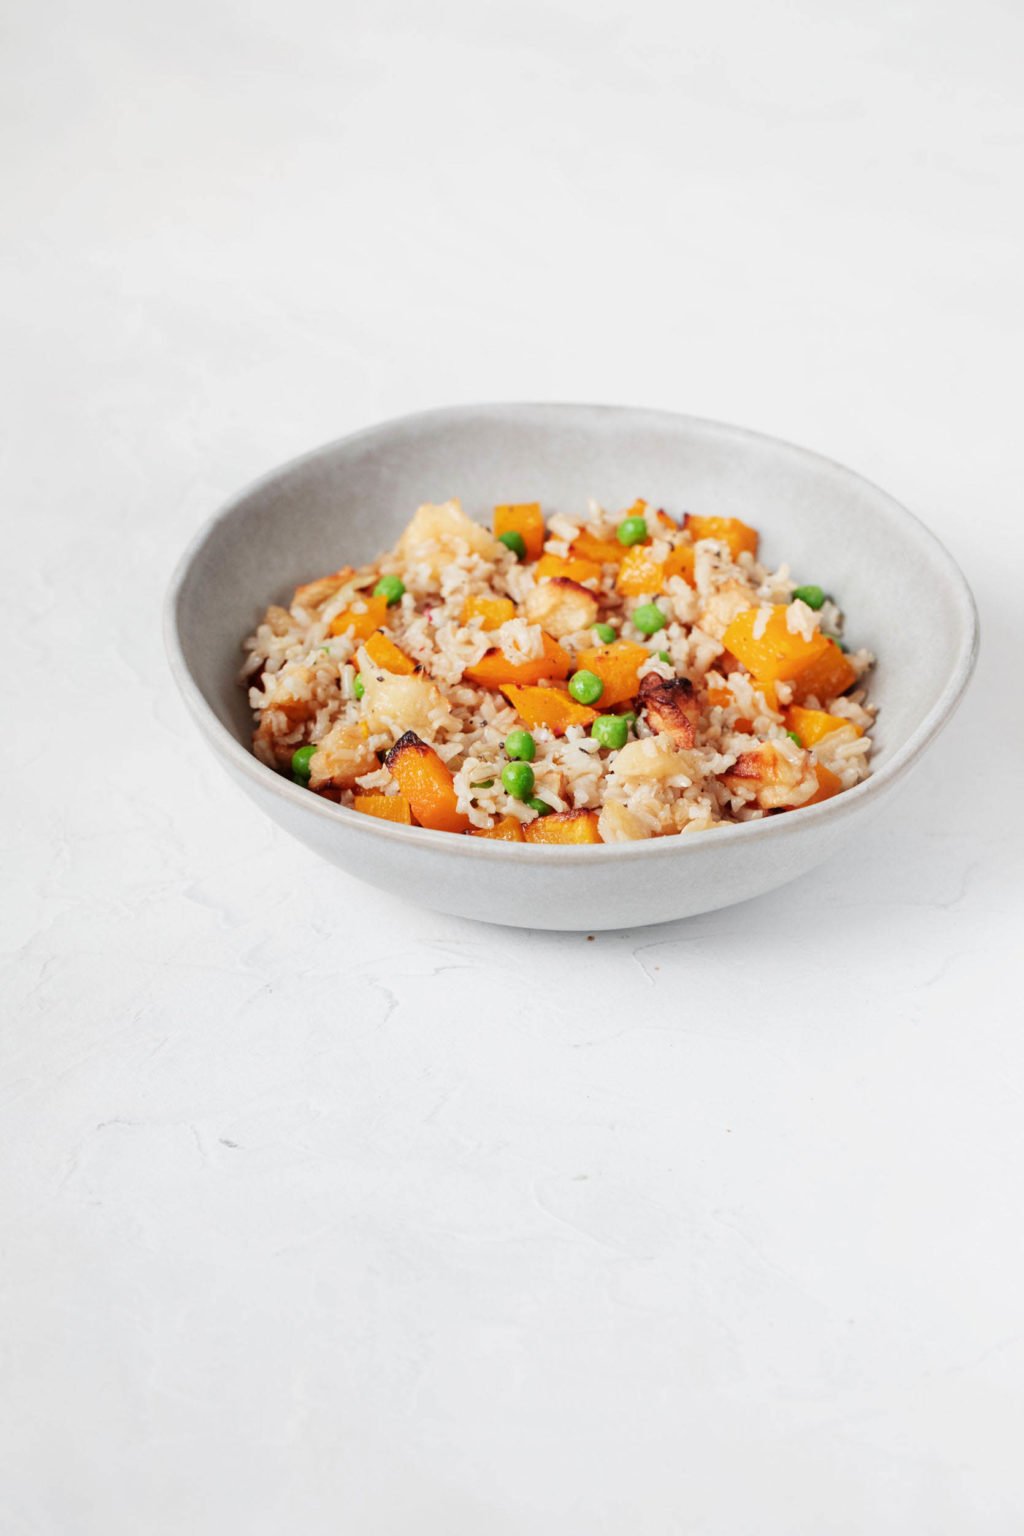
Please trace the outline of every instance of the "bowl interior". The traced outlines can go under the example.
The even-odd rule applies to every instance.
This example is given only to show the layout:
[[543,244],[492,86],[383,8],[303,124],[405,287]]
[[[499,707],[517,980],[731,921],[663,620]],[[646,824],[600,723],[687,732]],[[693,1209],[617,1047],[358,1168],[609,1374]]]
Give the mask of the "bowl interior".
[[495,502],[539,500],[546,511],[578,512],[592,496],[610,508],[626,507],[637,495],[670,511],[739,516],[760,530],[762,557],[773,566],[786,561],[797,580],[821,584],[843,606],[850,645],[866,645],[879,656],[870,695],[880,705],[874,765],[878,771],[926,720],[958,671],[964,672],[974,637],[970,594],[951,559],[928,531],[880,490],[841,467],[803,450],[730,427],[667,414],[614,408],[559,406],[458,407],[390,423],[327,446],[275,472],[239,497],[199,536],[182,565],[171,614],[187,669],[203,698],[230,733],[247,747],[252,725],[244,694],[236,685],[242,642],[271,600],[287,602],[296,584],[341,566],[370,559],[394,541],[419,503],[458,497],[471,515],[486,520]]

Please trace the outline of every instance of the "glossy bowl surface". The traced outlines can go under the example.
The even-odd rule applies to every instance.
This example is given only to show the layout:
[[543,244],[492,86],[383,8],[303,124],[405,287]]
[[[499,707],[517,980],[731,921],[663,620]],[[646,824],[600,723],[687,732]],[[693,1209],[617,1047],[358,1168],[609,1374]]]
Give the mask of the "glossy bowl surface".
[[[363,880],[443,911],[513,926],[581,930],[634,927],[706,911],[762,894],[826,860],[864,825],[949,719],[969,680],[978,647],[977,617],[969,588],[951,557],[922,523],[876,486],[819,455],[745,430],[680,415],[629,408],[561,405],[486,405],[448,408],[391,421],[336,441],[275,470],[231,500],[201,529],[179,564],[168,595],[165,634],[173,674],[205,739],[239,786],[275,821],[317,852]],[[637,495],[670,511],[741,517],[760,529],[763,557],[838,595],[851,641],[878,654],[870,696],[880,705],[871,778],[819,806],[740,826],[637,843],[563,848],[517,845],[396,826],[323,801],[259,763],[248,749],[251,715],[237,680],[242,640],[271,601],[287,602],[296,584],[340,564],[368,561],[393,542],[420,503],[458,496],[469,513],[485,520],[496,502],[539,500],[547,512],[579,510],[591,495],[610,507],[629,505]]]

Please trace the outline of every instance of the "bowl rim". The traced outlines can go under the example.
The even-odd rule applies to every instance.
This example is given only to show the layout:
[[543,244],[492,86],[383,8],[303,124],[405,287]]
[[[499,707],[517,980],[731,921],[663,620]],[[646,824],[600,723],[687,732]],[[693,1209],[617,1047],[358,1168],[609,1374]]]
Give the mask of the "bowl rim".
[[[211,748],[231,767],[305,814],[401,845],[476,859],[524,859],[537,866],[609,860],[693,857],[738,838],[766,840],[845,819],[880,798],[909,769],[952,716],[973,674],[979,647],[979,620],[973,593],[955,560],[928,526],[881,487],[828,456],[756,430],[689,414],[655,408],[564,402],[481,402],[438,407],[393,417],[330,440],[279,464],[242,487],[202,522],[175,565],[163,606],[163,634],[170,670],[189,711]],[[889,760],[859,784],[815,806],[751,822],[725,824],[683,837],[664,837],[612,844],[560,845],[513,843],[400,825],[364,815],[310,793],[261,762],[223,724],[198,685],[185,657],[178,621],[182,595],[198,557],[218,527],[234,515],[240,505],[309,463],[345,448],[419,424],[440,425],[483,414],[527,417],[539,412],[583,418],[629,417],[691,427],[737,444],[763,444],[819,466],[870,491],[893,517],[929,550],[944,573],[959,619],[959,645],[955,664],[937,700],[910,736],[895,750]]]

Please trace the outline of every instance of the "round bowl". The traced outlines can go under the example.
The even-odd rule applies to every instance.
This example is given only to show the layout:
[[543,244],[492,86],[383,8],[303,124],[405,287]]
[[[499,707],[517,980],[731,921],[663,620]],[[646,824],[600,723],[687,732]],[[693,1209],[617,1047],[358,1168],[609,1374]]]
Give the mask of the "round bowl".
[[[203,736],[236,783],[285,830],[358,878],[441,911],[509,926],[581,930],[632,927],[693,915],[762,894],[827,859],[864,826],[949,719],[971,675],[977,648],[977,618],[969,588],[953,560],[927,528],[883,491],[824,457],[745,430],[675,414],[626,408],[564,405],[491,405],[441,409],[388,422],[334,442],[277,469],[230,501],[196,536],[173,577],[166,608],[166,636],[172,671]],[[236,685],[242,642],[270,601],[287,603],[296,584],[340,564],[367,562],[393,542],[420,503],[458,497],[471,514],[485,519],[497,502],[539,500],[546,510],[580,510],[591,495],[609,506],[629,505],[638,494],[673,511],[741,517],[761,530],[763,556],[838,594],[852,641],[877,653],[869,694],[879,706],[872,775],[860,785],[814,807],[706,832],[618,845],[565,847],[521,845],[396,826],[320,799],[261,764],[248,749],[252,723],[244,691]]]

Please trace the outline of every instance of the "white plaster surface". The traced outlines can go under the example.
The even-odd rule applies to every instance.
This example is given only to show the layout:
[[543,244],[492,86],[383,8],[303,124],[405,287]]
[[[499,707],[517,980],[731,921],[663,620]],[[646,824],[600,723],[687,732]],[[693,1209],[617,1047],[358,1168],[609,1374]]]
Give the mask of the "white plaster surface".
[[[6,6],[2,72],[6,711],[0,1141],[0,1522],[5,1536],[395,1536],[826,1536],[1024,1530],[1021,701],[1022,11],[1013,3],[523,4],[69,4]],[[781,434],[849,462],[921,513],[962,563],[982,608],[983,658],[967,702],[909,786],[850,854],[768,899],[661,929],[572,937],[494,930],[416,910],[346,878],[273,830],[215,767],[172,691],[159,640],[161,594],[179,550],[217,501],[278,460],[372,420],[450,400],[602,399],[688,410]]]

